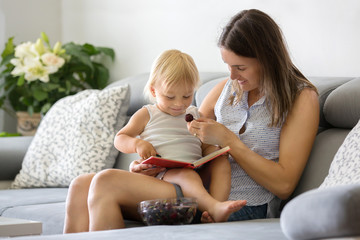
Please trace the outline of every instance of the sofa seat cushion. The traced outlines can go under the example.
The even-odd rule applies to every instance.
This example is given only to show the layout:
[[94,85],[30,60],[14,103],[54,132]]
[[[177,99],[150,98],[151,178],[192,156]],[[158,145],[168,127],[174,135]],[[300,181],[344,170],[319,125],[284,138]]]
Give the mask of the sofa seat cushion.
[[317,239],[331,238],[351,236],[356,236],[360,235],[360,184],[353,184],[349,185],[343,185],[321,189],[314,189],[296,197],[287,204],[282,211],[280,219],[281,227],[285,235],[290,239],[296,240]]
[[126,114],[128,107],[129,95],[128,86],[123,85],[103,90],[85,90],[74,95],[66,97],[56,102],[42,120],[35,136],[31,143],[22,163],[22,169],[15,179],[12,186],[14,188],[51,187],[68,187],[72,179],[81,174],[86,173],[97,172],[103,169],[113,167],[118,152],[113,145],[113,140],[116,133],[124,124],[126,120]]
[[60,235],[47,236],[27,237],[12,238],[12,240],[48,239],[57,240],[93,240],[97,239],[106,240],[115,240],[124,239],[128,240],[149,239],[179,239],[214,240],[252,239],[265,240],[271,239],[282,240],[287,240],[280,228],[279,219],[263,219],[261,220],[256,220],[232,222],[223,223],[201,224],[179,225],[163,225],[142,227],[114,230],[72,234]]
[[2,216],[4,212],[9,209],[14,208],[19,206],[23,206],[41,204],[65,202],[68,190],[67,188],[37,188],[35,189],[17,189],[1,190],[0,199],[0,216]]
[[59,202],[57,203],[48,203],[29,205],[21,206],[17,206],[9,209],[5,211],[2,215],[2,217],[25,219],[34,221],[38,221],[42,223],[42,235],[62,234],[63,232],[65,211],[65,202]]

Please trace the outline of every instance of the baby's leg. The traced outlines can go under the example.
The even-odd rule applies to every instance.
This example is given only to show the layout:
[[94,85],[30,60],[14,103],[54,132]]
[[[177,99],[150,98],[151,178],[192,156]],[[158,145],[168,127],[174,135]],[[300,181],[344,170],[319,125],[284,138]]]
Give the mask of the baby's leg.
[[210,178],[209,192],[212,197],[220,201],[227,201],[230,193],[231,183],[231,171],[230,164],[227,158],[225,157],[219,157],[209,162],[205,167],[205,168],[209,168]]
[[183,193],[185,197],[192,197],[196,198],[198,202],[198,206],[200,211],[207,211],[215,222],[222,222],[227,220],[230,214],[241,209],[246,203],[246,201],[227,201],[221,202],[212,197],[206,190],[203,185],[202,181],[199,175],[195,171],[185,168],[180,169],[174,169],[168,170],[164,177],[164,180],[170,182],[175,183],[181,186]]

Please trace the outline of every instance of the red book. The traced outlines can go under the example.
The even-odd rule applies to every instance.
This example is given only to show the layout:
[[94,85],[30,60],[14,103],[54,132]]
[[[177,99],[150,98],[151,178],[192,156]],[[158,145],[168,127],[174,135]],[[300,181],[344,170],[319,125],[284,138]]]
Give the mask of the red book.
[[160,167],[171,168],[191,168],[193,169],[202,165],[229,151],[230,150],[230,146],[227,146],[211,153],[197,160],[190,162],[179,160],[169,159],[161,158],[163,157],[152,156],[141,163],[145,164],[150,164],[155,165]]

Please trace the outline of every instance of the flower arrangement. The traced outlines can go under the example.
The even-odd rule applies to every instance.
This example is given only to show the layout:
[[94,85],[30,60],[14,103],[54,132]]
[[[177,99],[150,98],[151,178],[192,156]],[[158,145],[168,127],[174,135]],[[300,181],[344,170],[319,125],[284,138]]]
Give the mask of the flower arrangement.
[[113,49],[104,47],[96,47],[87,43],[82,45],[71,42],[63,45],[58,41],[52,48],[46,34],[41,32],[41,37],[35,43],[27,42],[15,46],[13,42],[13,37],[9,38],[1,55],[2,59],[0,64],[0,68],[4,68],[0,74],[0,108],[10,113],[21,111],[26,111],[31,115],[34,113],[40,113],[45,114],[56,101],[66,96],[72,95],[82,90],[91,88],[98,89],[102,89],[108,84],[109,74],[108,70],[100,61],[103,56],[109,56],[113,61],[115,55]]

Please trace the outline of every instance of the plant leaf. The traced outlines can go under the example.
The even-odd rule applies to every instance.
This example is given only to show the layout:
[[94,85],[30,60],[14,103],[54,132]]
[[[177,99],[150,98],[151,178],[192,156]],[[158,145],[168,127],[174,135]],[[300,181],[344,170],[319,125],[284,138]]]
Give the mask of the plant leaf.
[[91,55],[95,55],[100,53],[99,52],[93,45],[86,43],[82,46],[83,52],[84,50],[87,54]]
[[34,91],[34,97],[37,101],[41,101],[45,100],[48,96],[48,93],[39,88],[36,88]]
[[[71,42],[72,43],[70,43],[63,45],[63,47],[66,51],[67,54],[72,55],[72,57],[69,62],[73,62],[77,60],[83,64],[87,66],[92,70],[90,71],[94,71],[92,63],[89,56],[86,52],[82,51],[82,46],[75,44]],[[75,60],[73,59],[76,58]],[[78,65],[77,63],[76,65]]]
[[113,49],[112,48],[100,47],[95,48],[100,52],[101,52],[106,55],[110,57],[111,57],[112,61],[114,61],[115,57],[115,53]]
[[22,76],[19,76],[17,83],[17,86],[21,86],[24,85],[25,81],[24,74],[20,75]]
[[94,64],[95,68],[96,68],[95,75],[94,77],[96,82],[96,86],[93,88],[97,88],[102,89],[106,87],[109,77],[109,73],[108,69],[103,66],[104,65],[98,64]]
[[14,58],[14,53],[10,53],[12,54],[8,54],[7,56],[3,57],[1,63],[0,62],[0,67],[3,66],[9,65],[7,67],[7,69],[10,69],[10,71],[14,68],[16,67],[10,63],[10,60]]
[[45,32],[41,32],[41,37],[50,48],[50,43],[48,37]]
[[1,55],[2,58],[4,58],[9,55],[14,53],[14,47],[15,49],[13,42],[13,38],[15,37],[10,37],[5,45],[5,49],[3,51]]
[[46,103],[46,105],[45,103],[41,109],[41,113],[45,114],[47,112],[49,112],[47,111],[51,108],[52,104],[48,103]]

